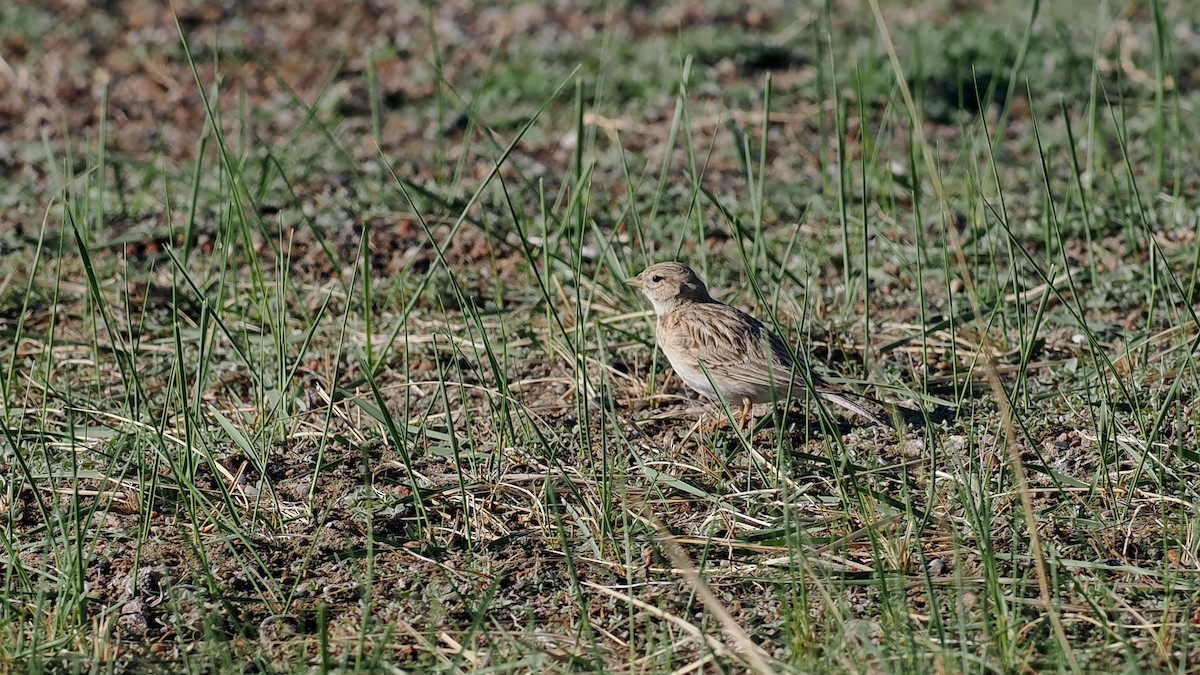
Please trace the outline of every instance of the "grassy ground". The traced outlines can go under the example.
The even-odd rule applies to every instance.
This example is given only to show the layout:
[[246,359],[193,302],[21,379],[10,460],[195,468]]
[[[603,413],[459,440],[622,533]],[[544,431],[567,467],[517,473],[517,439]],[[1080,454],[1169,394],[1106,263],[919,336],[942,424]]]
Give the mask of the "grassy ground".
[[[1101,5],[1083,12],[1067,3],[859,2],[511,3],[483,10],[464,3],[126,3],[14,2],[0,8],[0,669],[92,671],[475,670],[649,672],[845,672],[1200,671],[1200,459],[1195,430],[1197,315],[1200,11],[1184,0]],[[902,409],[896,432],[861,426],[804,400],[761,415],[752,431],[693,429],[699,406],[655,351],[649,306],[619,282],[654,260],[688,260],[721,298],[771,321],[822,370]]]

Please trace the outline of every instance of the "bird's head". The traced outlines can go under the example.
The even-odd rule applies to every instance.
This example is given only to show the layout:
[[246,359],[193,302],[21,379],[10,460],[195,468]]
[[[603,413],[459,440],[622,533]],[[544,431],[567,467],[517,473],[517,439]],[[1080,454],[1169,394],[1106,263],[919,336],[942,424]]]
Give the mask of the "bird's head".
[[690,267],[678,262],[664,262],[652,265],[636,276],[625,280],[626,285],[640,288],[645,296],[653,303],[656,313],[660,314],[682,302],[707,302],[711,300],[705,285]]

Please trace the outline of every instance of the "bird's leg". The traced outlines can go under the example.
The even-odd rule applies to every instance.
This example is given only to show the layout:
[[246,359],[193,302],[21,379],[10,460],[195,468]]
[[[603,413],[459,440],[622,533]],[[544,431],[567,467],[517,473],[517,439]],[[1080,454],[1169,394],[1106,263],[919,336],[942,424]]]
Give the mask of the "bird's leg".
[[750,399],[744,399],[743,406],[738,423],[738,428],[739,432],[745,430],[746,423],[750,416],[753,403]]
[[714,410],[711,415],[711,419],[704,421],[704,417],[709,416],[708,412],[703,413],[701,419],[701,423],[698,428],[704,433],[710,433],[715,432],[721,428],[727,421],[725,417],[720,414],[720,410]]

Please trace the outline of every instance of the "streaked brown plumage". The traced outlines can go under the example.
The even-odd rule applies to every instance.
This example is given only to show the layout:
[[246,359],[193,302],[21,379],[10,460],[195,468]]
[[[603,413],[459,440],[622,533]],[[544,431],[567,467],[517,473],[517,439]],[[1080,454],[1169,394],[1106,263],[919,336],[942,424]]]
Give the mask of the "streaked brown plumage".
[[785,344],[758,320],[738,309],[712,299],[703,283],[689,267],[676,261],[654,264],[635,277],[626,280],[627,284],[641,288],[644,295],[653,303],[657,317],[656,340],[675,371],[690,388],[711,399],[723,398],[729,405],[744,404],[742,424],[751,404],[770,402],[801,394],[810,380],[821,397],[882,426],[888,426],[883,420],[830,388],[827,382],[810,369],[805,378],[806,363],[794,364]]

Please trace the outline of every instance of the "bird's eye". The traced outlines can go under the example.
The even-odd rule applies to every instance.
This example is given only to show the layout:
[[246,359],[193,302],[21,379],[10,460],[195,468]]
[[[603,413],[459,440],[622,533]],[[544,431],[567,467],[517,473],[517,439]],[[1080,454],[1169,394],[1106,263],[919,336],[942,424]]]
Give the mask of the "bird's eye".
[[659,283],[663,281],[663,277],[660,275],[653,275],[651,278],[651,282],[654,283]]

